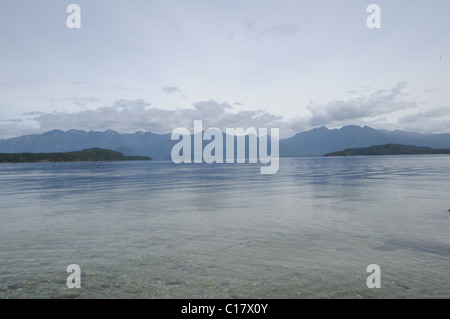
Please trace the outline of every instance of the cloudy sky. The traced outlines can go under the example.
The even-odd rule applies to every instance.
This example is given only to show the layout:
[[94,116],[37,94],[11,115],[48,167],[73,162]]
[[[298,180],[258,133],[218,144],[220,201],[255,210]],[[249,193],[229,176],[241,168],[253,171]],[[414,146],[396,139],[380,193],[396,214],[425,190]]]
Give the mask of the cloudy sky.
[[[401,129],[419,132],[450,132],[450,1],[446,0],[210,0],[38,0],[2,0],[0,6],[0,139],[55,129],[114,130],[121,132],[149,131],[167,134],[177,127],[193,127],[193,120],[203,120],[206,127],[279,127],[282,137],[323,125],[332,128],[350,124],[366,125],[379,129]],[[66,25],[67,5],[77,3],[81,9],[81,29],[69,29]],[[369,29],[365,23],[369,15],[365,10],[373,2],[381,7],[381,29]]]

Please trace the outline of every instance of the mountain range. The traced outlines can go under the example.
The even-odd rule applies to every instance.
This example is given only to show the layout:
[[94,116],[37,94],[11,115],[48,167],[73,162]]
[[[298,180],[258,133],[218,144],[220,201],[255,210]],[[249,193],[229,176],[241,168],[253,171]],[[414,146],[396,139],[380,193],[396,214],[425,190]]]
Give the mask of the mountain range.
[[[113,150],[121,152],[128,156],[137,155],[150,156],[154,159],[170,159],[172,147],[179,141],[171,141],[171,134],[156,134],[149,132],[138,132],[131,134],[124,134],[109,130],[104,132],[94,131],[69,130],[69,131],[54,130],[41,134],[35,134],[0,140],[0,153],[23,153],[27,152],[36,153],[68,152],[94,148],[100,148]],[[364,147],[387,144],[400,144],[430,147],[437,149],[450,148],[450,133],[438,134],[426,134],[403,131],[395,131],[377,130],[366,126],[362,127],[351,125],[336,129],[330,129],[322,127],[299,133],[289,138],[280,140],[280,157],[321,156],[328,153],[350,148]],[[210,142],[204,141],[203,146]]]

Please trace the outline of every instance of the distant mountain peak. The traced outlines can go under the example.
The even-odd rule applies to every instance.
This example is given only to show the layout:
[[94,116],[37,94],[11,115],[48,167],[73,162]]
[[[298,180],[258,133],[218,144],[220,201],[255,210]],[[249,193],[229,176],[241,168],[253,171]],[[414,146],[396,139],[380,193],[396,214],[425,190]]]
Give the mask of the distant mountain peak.
[[339,130],[351,130],[358,129],[362,129],[362,127],[357,125],[346,125],[348,126],[344,126]]
[[48,131],[42,134],[43,135],[52,135],[64,133],[64,131],[55,129],[55,130]]
[[71,134],[75,134],[86,133],[85,131],[81,130],[80,130],[73,129],[69,130],[65,133]]

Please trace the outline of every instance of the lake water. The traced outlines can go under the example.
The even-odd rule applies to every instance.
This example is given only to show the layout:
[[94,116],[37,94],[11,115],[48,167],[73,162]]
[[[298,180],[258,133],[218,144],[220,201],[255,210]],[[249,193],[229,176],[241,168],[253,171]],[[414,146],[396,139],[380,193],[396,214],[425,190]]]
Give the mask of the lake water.
[[[450,156],[410,156],[327,158],[281,158],[279,172],[274,175],[260,175],[260,165],[240,164],[194,164],[176,165],[168,161],[17,164],[0,164],[0,298],[55,298],[67,296],[83,298],[450,298]],[[81,289],[70,290],[66,285],[67,267],[70,263],[81,266]],[[381,266],[381,289],[369,289],[366,284],[370,263]]]

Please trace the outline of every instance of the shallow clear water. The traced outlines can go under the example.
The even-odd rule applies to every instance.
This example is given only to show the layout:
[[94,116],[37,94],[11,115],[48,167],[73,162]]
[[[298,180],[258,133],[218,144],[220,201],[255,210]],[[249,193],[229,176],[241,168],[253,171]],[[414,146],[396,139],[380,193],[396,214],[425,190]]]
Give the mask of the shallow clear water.
[[[79,298],[450,298],[450,156],[437,156],[318,158],[281,158],[279,173],[272,175],[261,175],[259,165],[241,164],[215,165],[197,164],[176,165],[170,162],[119,162],[11,164],[0,164],[0,298],[41,298],[62,297],[74,292],[66,287],[67,266],[74,263],[81,267],[81,289],[76,290]],[[366,286],[367,268],[371,263],[381,266],[381,289],[370,289]]]

